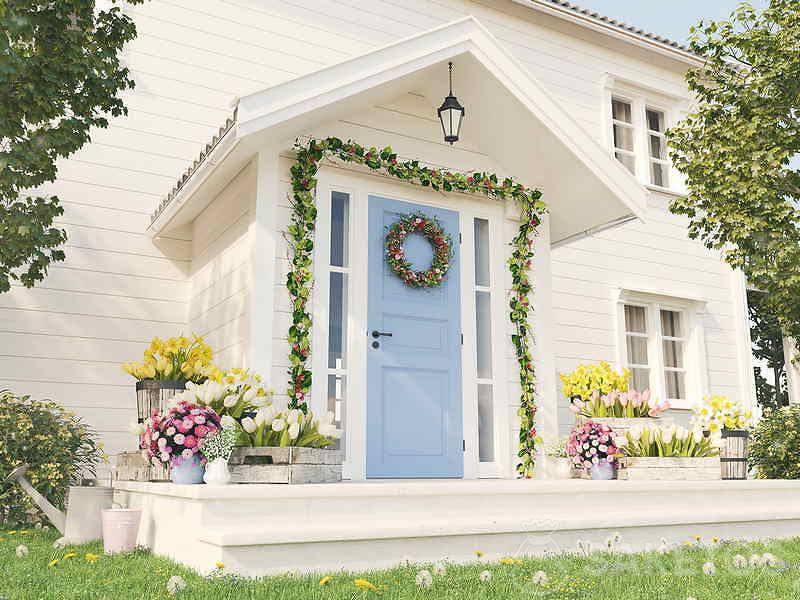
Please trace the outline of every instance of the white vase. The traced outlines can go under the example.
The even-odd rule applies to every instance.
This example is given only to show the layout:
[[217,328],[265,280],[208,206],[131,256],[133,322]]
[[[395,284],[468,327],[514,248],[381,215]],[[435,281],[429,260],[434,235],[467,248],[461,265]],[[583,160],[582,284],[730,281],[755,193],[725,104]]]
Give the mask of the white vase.
[[230,483],[231,476],[228,467],[228,461],[223,458],[218,458],[207,463],[205,472],[203,479],[207,485],[226,485]]
[[544,471],[546,479],[570,479],[572,476],[572,469],[571,462],[569,458],[546,456],[544,463]]

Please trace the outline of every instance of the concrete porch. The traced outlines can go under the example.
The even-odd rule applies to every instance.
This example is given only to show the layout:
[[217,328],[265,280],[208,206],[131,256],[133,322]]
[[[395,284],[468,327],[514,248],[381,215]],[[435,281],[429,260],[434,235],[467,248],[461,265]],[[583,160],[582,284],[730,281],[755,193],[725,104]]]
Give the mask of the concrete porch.
[[455,562],[471,562],[479,549],[487,559],[575,550],[578,540],[589,540],[597,549],[615,532],[622,533],[624,550],[657,549],[663,536],[671,545],[697,536],[748,539],[800,536],[800,481],[736,481],[680,482],[493,480],[392,480],[292,486],[277,485],[183,486],[166,483],[115,482],[115,500],[126,506],[144,509],[138,543],[204,573],[213,569],[216,562],[224,562],[228,571],[250,576],[302,571],[360,570],[395,566],[406,558],[422,562],[446,559]]

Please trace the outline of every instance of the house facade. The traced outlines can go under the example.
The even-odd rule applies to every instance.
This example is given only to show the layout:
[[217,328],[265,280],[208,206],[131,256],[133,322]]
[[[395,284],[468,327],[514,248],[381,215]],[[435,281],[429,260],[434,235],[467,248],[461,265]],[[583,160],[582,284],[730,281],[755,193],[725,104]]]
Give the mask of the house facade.
[[[669,199],[685,190],[666,157],[664,131],[691,108],[683,74],[699,60],[679,46],[552,0],[397,0],[289,2],[157,0],[128,9],[140,33],[124,54],[138,87],[125,98],[130,115],[93,134],[92,143],[59,165],[59,179],[42,191],[59,194],[66,211],[59,223],[68,231],[67,262],[53,266],[41,286],[0,295],[0,388],[56,399],[76,411],[101,433],[111,454],[134,447],[127,425],[136,418],[133,382],[118,366],[139,356],[151,337],[197,332],[215,348],[221,367],[244,366],[264,374],[280,403],[288,401],[289,332],[293,311],[286,285],[292,251],[285,235],[291,219],[291,176],[295,144],[333,137],[376,148],[391,147],[400,160],[416,160],[443,171],[496,173],[540,190],[549,210],[536,237],[531,296],[539,433],[549,438],[568,431],[573,419],[556,377],[582,363],[604,360],[632,369],[634,385],[671,402],[679,419],[705,394],[722,394],[755,404],[744,279],[702,244],[688,239],[686,221],[668,212]],[[512,477],[519,432],[519,377],[507,307],[512,280],[506,265],[521,216],[516,206],[477,195],[438,192],[332,159],[323,161],[318,174],[310,367],[314,383],[308,402],[316,412],[332,410],[345,433],[346,473],[349,478]],[[407,287],[385,264],[386,228],[412,212],[435,218],[452,240],[453,258],[442,286],[423,290]],[[453,63],[453,91],[467,110],[458,143],[445,144],[436,110],[448,92],[448,64]],[[411,237],[405,251],[415,266],[431,258],[428,244]]]

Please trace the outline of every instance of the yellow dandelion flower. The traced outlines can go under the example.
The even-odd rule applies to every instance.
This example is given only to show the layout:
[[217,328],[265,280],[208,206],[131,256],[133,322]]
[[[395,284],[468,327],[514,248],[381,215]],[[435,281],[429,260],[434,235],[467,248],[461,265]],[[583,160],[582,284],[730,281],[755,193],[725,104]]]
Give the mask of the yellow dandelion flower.
[[15,535],[17,532],[17,530],[10,530],[6,533],[8,533],[8,535]]
[[369,581],[365,579],[355,579],[353,583],[359,589],[371,591],[375,592],[379,591],[375,585]]
[[697,535],[694,536],[695,541],[699,542],[702,539],[701,536]]
[[62,560],[66,560],[74,558],[78,556],[79,555],[75,552],[69,552],[63,556],[62,559]]
[[0,542],[4,542],[5,540],[5,538],[0,537]]
[[54,559],[48,563],[48,567],[53,567],[59,564],[59,559]]
[[505,558],[500,559],[499,563],[505,565],[518,565],[524,563],[521,560],[509,557],[505,557]]
[[473,553],[477,556],[476,557],[480,558],[484,556],[484,554],[482,551],[478,550],[477,550]]
[[21,536],[22,535],[29,535],[31,532],[28,530],[23,530],[19,532]]
[[221,562],[216,562],[215,565],[216,568],[220,570],[225,568],[225,564]]
[[87,553],[86,552],[85,557],[86,562],[90,563],[94,563],[98,561],[100,557],[96,554],[91,553]]
[[326,575],[320,579],[319,584],[321,586],[325,586],[331,583],[333,579],[333,577],[329,575]]

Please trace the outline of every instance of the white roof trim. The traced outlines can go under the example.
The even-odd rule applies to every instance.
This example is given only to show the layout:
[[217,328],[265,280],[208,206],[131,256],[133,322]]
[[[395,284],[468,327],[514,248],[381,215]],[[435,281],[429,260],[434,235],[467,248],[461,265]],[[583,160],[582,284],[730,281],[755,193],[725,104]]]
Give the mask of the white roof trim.
[[265,90],[240,98],[238,108],[237,137],[245,137],[276,126],[351,97],[375,89],[384,84],[464,53],[469,53],[499,80],[508,91],[516,97],[531,114],[551,130],[570,150],[633,214],[642,218],[646,210],[647,190],[632,177],[622,176],[620,164],[579,126],[541,84],[473,17],[469,16]]

